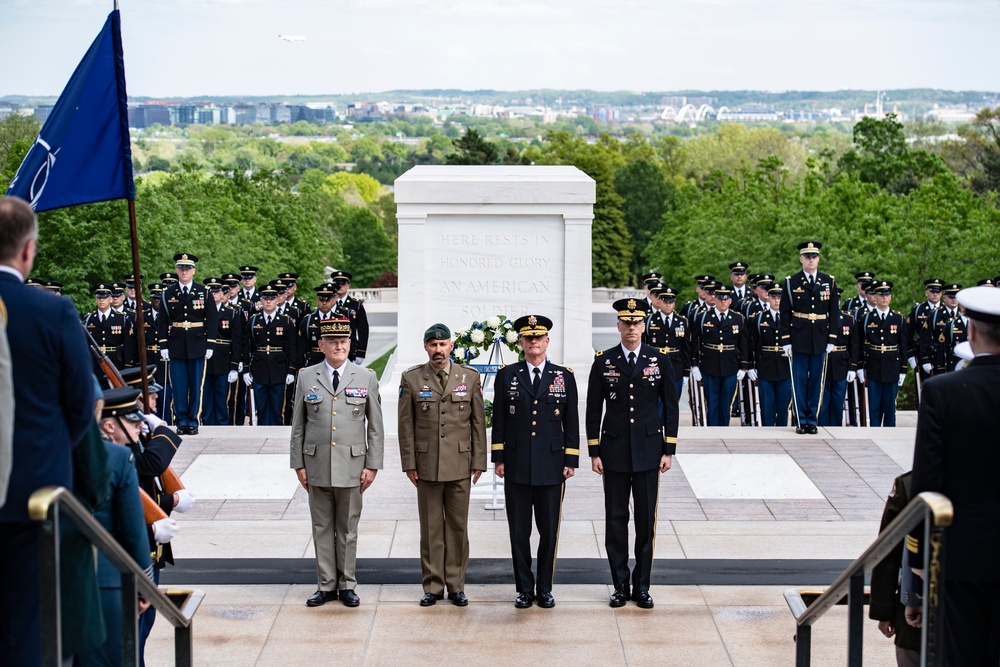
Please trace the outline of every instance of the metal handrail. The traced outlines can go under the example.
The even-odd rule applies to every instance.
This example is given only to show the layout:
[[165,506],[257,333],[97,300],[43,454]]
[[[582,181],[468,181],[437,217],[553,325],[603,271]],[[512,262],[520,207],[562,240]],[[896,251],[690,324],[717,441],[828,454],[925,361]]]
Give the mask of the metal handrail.
[[[192,620],[205,594],[200,590],[161,590],[136,563],[133,559],[67,488],[50,486],[39,489],[29,497],[28,510],[30,518],[41,523],[40,550],[42,636],[47,640],[43,642],[43,665],[62,665],[60,611],[59,552],[60,519],[63,514],[74,523],[84,537],[101,551],[121,574],[123,607],[123,665],[136,665],[136,617],[127,611],[135,602],[137,594],[141,594],[163,617],[175,627],[175,664],[187,666],[192,664]],[[171,597],[179,598],[177,603]]]
[[810,660],[810,628],[821,616],[847,596],[849,609],[848,635],[848,665],[861,666],[862,650],[864,577],[900,544],[909,533],[923,521],[925,526],[924,572],[931,575],[924,578],[921,665],[937,664],[940,623],[936,620],[942,583],[939,578],[943,556],[943,532],[953,521],[953,507],[951,501],[941,493],[923,492],[911,500],[895,519],[881,532],[876,540],[817,598],[807,606],[801,596],[809,589],[789,589],[784,594],[786,601],[796,620],[796,667],[808,667]]

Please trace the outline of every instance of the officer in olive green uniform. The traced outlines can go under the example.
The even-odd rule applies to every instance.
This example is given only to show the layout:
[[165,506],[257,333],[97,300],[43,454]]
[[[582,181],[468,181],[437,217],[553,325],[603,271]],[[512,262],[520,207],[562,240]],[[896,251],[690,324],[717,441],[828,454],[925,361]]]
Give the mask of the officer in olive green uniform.
[[402,374],[398,405],[398,434],[402,468],[417,489],[424,595],[419,604],[428,607],[444,597],[445,586],[452,604],[463,606],[469,604],[464,589],[469,554],[468,531],[468,513],[471,489],[487,466],[484,403],[479,372],[450,361],[449,356],[454,346],[449,328],[442,324],[434,324],[424,332],[424,346],[429,358],[428,363],[410,368]]

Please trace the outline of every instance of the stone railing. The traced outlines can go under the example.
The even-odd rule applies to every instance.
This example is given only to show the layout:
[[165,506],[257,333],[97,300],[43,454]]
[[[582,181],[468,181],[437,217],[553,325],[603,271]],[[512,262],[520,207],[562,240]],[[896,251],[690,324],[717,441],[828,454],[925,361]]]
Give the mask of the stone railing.
[[364,300],[365,302],[386,303],[396,303],[398,300],[398,288],[361,288],[355,289],[351,288],[349,292],[355,298]]
[[[623,298],[646,298],[646,290],[638,288],[624,287],[620,288],[592,288],[592,302],[611,302]],[[350,290],[351,295],[366,302],[383,303],[398,303],[398,288],[359,288]]]

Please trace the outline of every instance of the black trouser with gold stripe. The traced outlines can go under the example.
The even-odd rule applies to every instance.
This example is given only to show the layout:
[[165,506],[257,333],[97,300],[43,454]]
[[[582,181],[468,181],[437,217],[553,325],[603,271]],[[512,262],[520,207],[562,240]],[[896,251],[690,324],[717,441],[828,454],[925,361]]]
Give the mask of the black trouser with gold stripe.
[[[515,583],[518,593],[534,594],[551,593],[552,586],[565,484],[547,485],[532,485],[504,481],[505,504],[510,536]],[[532,572],[532,558],[530,544],[533,510],[536,525],[540,536],[537,554],[537,584]]]
[[654,551],[656,512],[658,497],[659,470],[655,468],[651,470],[631,473],[605,470],[603,474],[605,497],[606,523],[605,545],[615,588],[628,588],[630,583],[628,532],[630,495],[634,502],[636,536],[634,550],[636,562],[631,575],[632,593],[649,590]]

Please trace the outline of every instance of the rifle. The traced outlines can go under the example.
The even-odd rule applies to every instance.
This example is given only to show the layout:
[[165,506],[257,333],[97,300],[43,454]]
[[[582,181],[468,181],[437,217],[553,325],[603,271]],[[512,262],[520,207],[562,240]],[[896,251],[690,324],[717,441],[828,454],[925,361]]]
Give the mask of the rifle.
[[705,401],[703,384],[701,380],[697,381],[696,393],[698,406],[699,422],[701,426],[707,426],[707,416],[705,412]]
[[120,372],[107,355],[96,342],[86,327],[82,327],[87,338],[90,349],[92,354],[107,378],[112,388],[119,388],[125,386],[125,382]]
[[752,384],[752,391],[751,395],[753,407],[754,420],[754,426],[761,427],[760,410],[760,403],[758,383],[755,379]]
[[700,426],[698,415],[698,409],[695,395],[696,391],[694,380],[689,378],[688,382],[689,404],[691,412],[692,426]]

